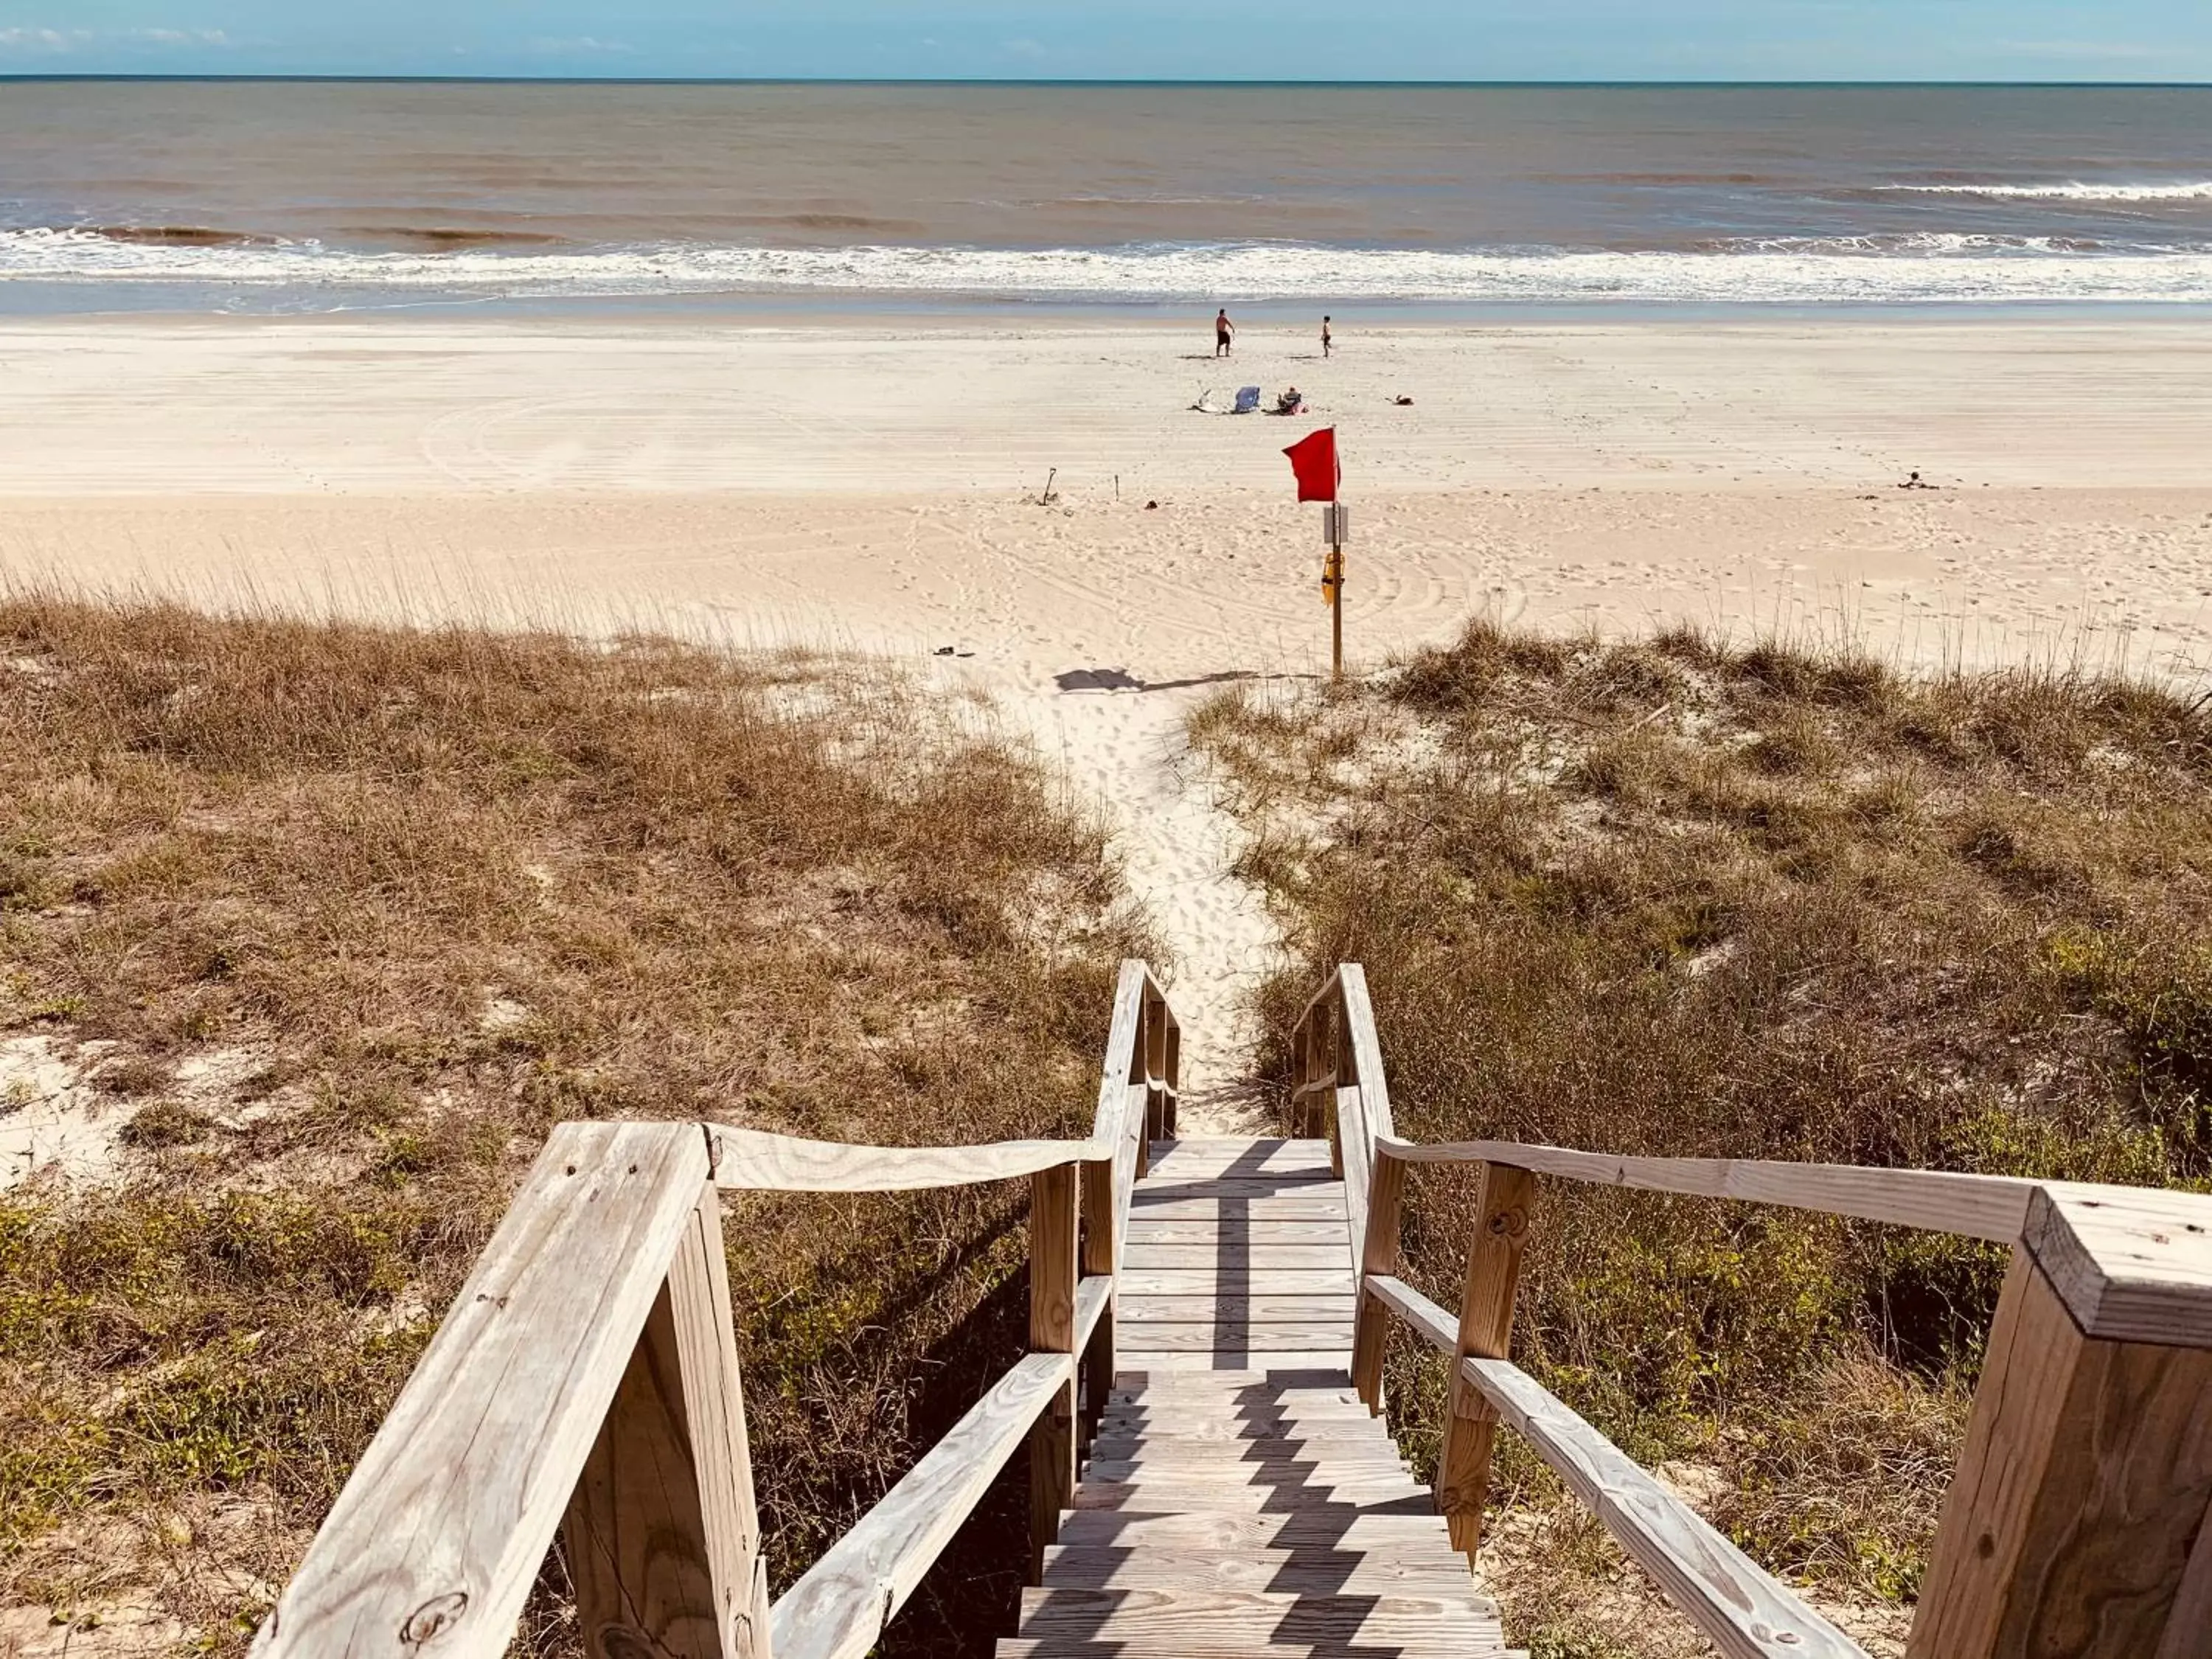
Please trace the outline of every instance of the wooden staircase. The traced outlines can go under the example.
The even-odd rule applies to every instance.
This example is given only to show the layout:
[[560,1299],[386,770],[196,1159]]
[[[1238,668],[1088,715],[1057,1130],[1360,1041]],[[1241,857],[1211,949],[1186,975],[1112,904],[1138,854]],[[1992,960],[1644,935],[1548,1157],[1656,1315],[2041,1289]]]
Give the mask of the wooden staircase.
[[[1510,1358],[1515,1292],[1540,1179],[1766,1205],[1990,1240],[2012,1250],[1969,1429],[1914,1620],[1912,1659],[2212,1659],[2212,1196],[1916,1170],[1632,1155],[1504,1142],[1418,1143],[1397,1136],[1364,973],[1342,963],[1292,1026],[1291,1139],[1176,1139],[1179,1026],[1147,967],[1122,964],[1091,1135],[971,1146],[860,1147],[706,1121],[559,1124],[253,1645],[255,1659],[501,1659],[556,1534],[575,1589],[575,1633],[591,1659],[864,1659],[1026,1445],[1030,1583],[1007,1656],[1504,1659],[1498,1619],[1473,1575],[1495,1433],[1513,1431],[1728,1659],[1868,1659],[1868,1655]],[[1029,1181],[1028,1348],[858,1522],[772,1598],[754,1482],[721,1219],[725,1194],[901,1192]],[[1400,1228],[1409,1170],[1437,1164],[1476,1171],[1460,1307],[1441,1307],[1403,1278]],[[1395,1327],[1437,1351],[1453,1397],[1439,1448],[1441,1509],[1401,1463],[1380,1419],[1385,1338]]]
[[1130,1212],[1119,1303],[1120,1366],[1095,1431],[1084,1477],[1042,1561],[1042,1587],[1024,1593],[1020,1638],[998,1644],[1003,1659],[1112,1654],[1135,1659],[1240,1655],[1499,1655],[1506,1651],[1494,1606],[1481,1594],[1426,1489],[1413,1480],[1382,1424],[1356,1396],[1349,1375],[1354,1299],[1346,1195],[1324,1140],[1189,1140],[1161,1144]]

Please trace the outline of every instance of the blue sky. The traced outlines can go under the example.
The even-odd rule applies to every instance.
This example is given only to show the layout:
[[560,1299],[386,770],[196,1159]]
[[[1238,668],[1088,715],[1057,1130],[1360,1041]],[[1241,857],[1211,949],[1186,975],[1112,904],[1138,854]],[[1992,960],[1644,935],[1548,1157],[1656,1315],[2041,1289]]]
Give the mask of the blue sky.
[[2212,0],[0,0],[0,73],[241,73],[910,77],[2212,80]]

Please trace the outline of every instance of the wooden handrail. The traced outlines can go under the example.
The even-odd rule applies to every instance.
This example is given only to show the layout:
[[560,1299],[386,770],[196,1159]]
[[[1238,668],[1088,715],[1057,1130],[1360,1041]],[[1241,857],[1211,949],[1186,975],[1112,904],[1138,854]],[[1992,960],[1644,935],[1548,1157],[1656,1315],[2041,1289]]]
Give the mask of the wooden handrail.
[[1424,1146],[1386,1139],[1377,1144],[1383,1156],[1407,1164],[1485,1163],[1582,1182],[1680,1195],[1756,1202],[2003,1243],[2024,1243],[2048,1273],[2084,1334],[2106,1340],[2212,1347],[2212,1197],[2170,1189],[2052,1182],[1919,1170],[1747,1160],[1621,1157],[1534,1145],[1486,1141]]
[[[492,1659],[502,1653],[555,1530],[568,1529],[581,1624],[592,1650],[649,1652],[680,1659],[824,1659],[866,1652],[1025,1437],[1055,1524],[1066,1481],[1050,1476],[1079,1434],[1079,1382],[1102,1404],[1112,1379],[1118,1248],[1152,1131],[1172,1134],[1180,1058],[1180,1028],[1148,968],[1122,964],[1091,1138],[918,1148],[843,1146],[710,1123],[571,1123],[559,1126],[253,1645],[258,1656],[383,1655],[434,1649],[444,1659]],[[768,1600],[720,1226],[720,1191],[890,1192],[962,1186],[1028,1176],[1032,1182],[1031,1351],[771,1609]]]
[[1019,1140],[963,1146],[893,1147],[827,1143],[714,1124],[705,1125],[714,1163],[714,1179],[723,1190],[845,1193],[899,1192],[961,1187],[1030,1176],[1063,1164],[1110,1158],[1115,1151],[1111,1140]]
[[1535,1145],[1490,1141],[1421,1145],[1389,1139],[1382,1148],[1392,1157],[1409,1164],[1501,1164],[1586,1183],[1618,1186],[1679,1195],[1759,1202],[2008,1243],[2021,1236],[2036,1182],[2022,1179],[1929,1170],[1753,1160],[1630,1157]]
[[[1730,1659],[1866,1659],[1863,1650],[1806,1606],[1562,1402],[1519,1369],[1503,1360],[1468,1359],[1460,1364],[1460,1378],[1512,1425],[1607,1528],[1628,1555],[1651,1575],[1699,1631]],[[1367,1288],[1448,1358],[1456,1354],[1459,1320],[1393,1276],[1370,1278]]]
[[775,1659],[853,1659],[868,1651],[1033,1426],[1075,1376],[1073,1355],[1033,1354],[1022,1359],[933,1449],[775,1603],[771,1619]]
[[[1457,1540],[1472,1549],[1486,1482],[1489,1420],[1500,1416],[1517,1428],[1711,1639],[1729,1655],[1856,1654],[1625,1456],[1506,1359],[1521,1237],[1539,1176],[1692,1197],[1756,1202],[2009,1243],[2014,1249],[1960,1466],[1948,1498],[1908,1650],[1910,1659],[2004,1659],[2042,1644],[2081,1659],[2212,1659],[2212,1198],[2189,1193],[1921,1170],[1752,1160],[1633,1157],[1498,1140],[1424,1146],[1398,1139],[1386,1123],[1363,1133],[1389,1106],[1363,975],[1343,963],[1301,1014],[1293,1044],[1309,1074],[1320,1068],[1314,1021],[1334,1006],[1339,1053],[1328,1075],[1301,1078],[1298,1095],[1333,1094],[1348,1197],[1360,1182],[1371,1199],[1358,1242],[1360,1276],[1352,1375],[1370,1408],[1380,1412],[1382,1325],[1401,1316],[1450,1358],[1453,1398],[1437,1488]],[[1413,1164],[1473,1164],[1483,1170],[1482,1203],[1456,1320],[1395,1277],[1403,1171]]]

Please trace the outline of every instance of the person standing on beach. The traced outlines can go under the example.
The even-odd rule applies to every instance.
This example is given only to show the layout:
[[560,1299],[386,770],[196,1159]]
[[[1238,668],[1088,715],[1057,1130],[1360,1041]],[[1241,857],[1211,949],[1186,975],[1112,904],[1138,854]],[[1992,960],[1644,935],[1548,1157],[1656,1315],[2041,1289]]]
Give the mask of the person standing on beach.
[[1235,328],[1224,308],[1218,310],[1215,322],[1216,344],[1215,356],[1218,358],[1231,355]]
[[1331,357],[1333,351],[1333,337],[1331,330],[1331,318],[1325,314],[1322,321],[1321,333],[1321,343],[1324,358]]

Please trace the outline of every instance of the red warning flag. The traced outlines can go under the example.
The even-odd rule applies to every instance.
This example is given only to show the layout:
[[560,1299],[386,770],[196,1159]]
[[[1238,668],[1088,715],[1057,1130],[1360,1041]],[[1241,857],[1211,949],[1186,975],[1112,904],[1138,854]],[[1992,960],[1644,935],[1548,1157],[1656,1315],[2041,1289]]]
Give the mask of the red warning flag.
[[1298,501],[1334,502],[1341,477],[1334,427],[1317,430],[1284,451],[1292,465],[1297,480]]

